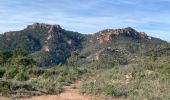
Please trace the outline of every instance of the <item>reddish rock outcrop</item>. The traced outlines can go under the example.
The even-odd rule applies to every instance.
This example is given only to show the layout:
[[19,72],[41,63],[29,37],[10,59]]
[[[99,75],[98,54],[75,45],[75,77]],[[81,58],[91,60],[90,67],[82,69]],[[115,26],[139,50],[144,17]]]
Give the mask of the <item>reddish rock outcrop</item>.
[[98,33],[100,34],[97,36],[97,41],[98,39],[100,43],[106,42],[110,40],[113,40],[111,39],[115,36],[125,35],[126,36],[132,36],[133,37],[134,36],[143,38],[152,39],[151,37],[147,36],[147,34],[143,32],[138,32],[132,28],[130,27],[122,29],[117,29],[113,30],[115,29],[110,29],[104,30]]

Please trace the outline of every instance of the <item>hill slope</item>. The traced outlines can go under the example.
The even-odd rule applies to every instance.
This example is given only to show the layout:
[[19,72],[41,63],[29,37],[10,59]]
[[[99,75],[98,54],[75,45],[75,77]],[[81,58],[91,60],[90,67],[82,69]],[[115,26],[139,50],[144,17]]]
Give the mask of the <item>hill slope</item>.
[[62,29],[59,25],[52,25],[41,23],[35,23],[32,25],[30,25],[26,28],[24,30],[12,32],[7,32],[3,34],[4,35],[0,37],[0,49],[7,51],[9,51],[17,49],[21,49],[31,54],[36,61],[42,66],[49,66],[58,63],[64,63],[70,54],[72,50],[81,48],[81,43],[83,35],[80,34],[76,32],[73,32]]
[[154,48],[164,48],[168,46],[169,44],[165,41],[152,37],[148,36],[146,33],[142,32],[138,32],[132,28],[128,27],[129,28],[119,29],[108,29],[89,35],[85,35],[75,32],[65,30],[60,27],[60,25],[52,25],[41,23],[35,23],[32,25],[27,26],[24,30],[11,32],[7,32],[0,36],[0,49],[4,50],[5,51],[11,51],[17,49],[21,49],[29,53],[39,65],[44,66],[50,66],[55,64],[64,63],[65,63],[70,56],[72,51],[76,51],[75,50],[79,51],[80,55],[82,55],[86,58],[85,61],[90,62],[95,60],[99,60],[101,58],[109,58],[115,59],[118,63],[123,64],[127,64],[130,60],[136,56],[145,52],[153,49]]
[[94,34],[86,36],[84,43],[83,41],[83,46],[84,48],[81,52],[81,54],[87,56],[88,60],[87,58],[88,62],[91,58],[91,62],[93,60],[100,60],[101,57],[101,60],[106,59],[110,57],[115,60],[119,62],[118,63],[122,64],[126,64],[131,60],[132,60],[136,57],[140,58],[139,56],[148,51],[157,48],[165,48],[169,46],[169,45],[167,42],[160,39],[149,36],[146,33],[142,32],[138,32],[132,28],[128,27],[129,28],[119,29],[108,29],[101,31],[98,32]]

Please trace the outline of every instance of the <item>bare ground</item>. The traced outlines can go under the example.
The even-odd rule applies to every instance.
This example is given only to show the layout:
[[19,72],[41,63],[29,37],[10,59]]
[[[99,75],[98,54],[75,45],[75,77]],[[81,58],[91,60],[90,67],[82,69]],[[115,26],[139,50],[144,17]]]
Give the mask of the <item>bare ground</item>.
[[[64,86],[64,91],[61,93],[57,95],[50,95],[38,96],[34,96],[30,98],[19,98],[16,100],[104,100],[98,97],[93,96],[89,96],[80,94],[77,88],[80,84],[82,82],[78,81],[74,82],[76,83],[69,85],[71,86]],[[7,98],[0,97],[0,100],[9,100],[11,99]]]
[[76,81],[75,83],[70,85],[71,86],[66,86],[64,87],[64,91],[61,93],[57,95],[48,95],[42,96],[32,97],[28,99],[24,99],[27,100],[103,100],[100,98],[91,96],[87,96],[80,94],[77,88],[80,84],[80,81]]

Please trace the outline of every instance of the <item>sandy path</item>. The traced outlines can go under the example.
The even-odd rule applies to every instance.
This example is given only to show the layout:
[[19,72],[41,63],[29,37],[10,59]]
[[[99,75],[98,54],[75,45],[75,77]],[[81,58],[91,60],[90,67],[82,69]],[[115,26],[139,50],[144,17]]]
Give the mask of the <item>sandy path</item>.
[[76,87],[79,86],[80,82],[81,81],[78,81],[76,82],[75,83],[70,85],[71,86],[66,86],[64,87],[64,91],[61,93],[57,95],[49,95],[33,97],[26,99],[23,100],[103,100],[96,97],[90,96],[81,95]]
[[[71,86],[64,86],[64,91],[61,93],[57,95],[50,95],[38,96],[34,96],[30,98],[20,98],[14,100],[104,100],[98,97],[84,95],[80,94],[77,88],[80,84],[82,82],[78,81],[74,82],[76,83],[69,85]],[[10,100],[12,99],[1,97],[0,96],[0,100]]]
[[9,98],[1,97],[0,96],[0,100],[11,100]]

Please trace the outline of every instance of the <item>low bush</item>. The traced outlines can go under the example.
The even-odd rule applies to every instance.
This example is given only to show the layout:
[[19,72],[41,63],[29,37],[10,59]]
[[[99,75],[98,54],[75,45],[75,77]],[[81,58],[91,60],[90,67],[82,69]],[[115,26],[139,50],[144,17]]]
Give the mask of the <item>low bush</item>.
[[18,73],[15,77],[16,80],[21,81],[26,81],[30,78],[29,77],[26,72],[22,71]]
[[2,68],[0,68],[0,77],[1,79],[4,75],[6,71],[6,69]]
[[6,81],[2,81],[1,79],[0,84],[0,91],[1,95],[6,96],[10,95],[11,89],[10,90],[11,86],[10,88],[10,83]]
[[88,76],[91,77],[93,78],[86,78],[80,88],[81,92],[83,93],[97,95],[106,97],[106,99],[124,98],[130,100],[141,100],[145,99],[152,100],[169,100],[170,96],[169,95],[170,87],[169,68],[169,64],[164,63],[156,62],[149,61],[149,63],[147,62],[144,64],[136,64],[132,65],[120,66],[119,65],[111,68],[110,69],[106,67],[104,71],[104,69],[97,69],[99,70],[98,72],[95,68],[95,71],[91,71],[90,75],[94,75],[92,76]]
[[8,68],[3,77],[6,79],[13,79],[19,72],[18,68],[12,67],[10,68]]

